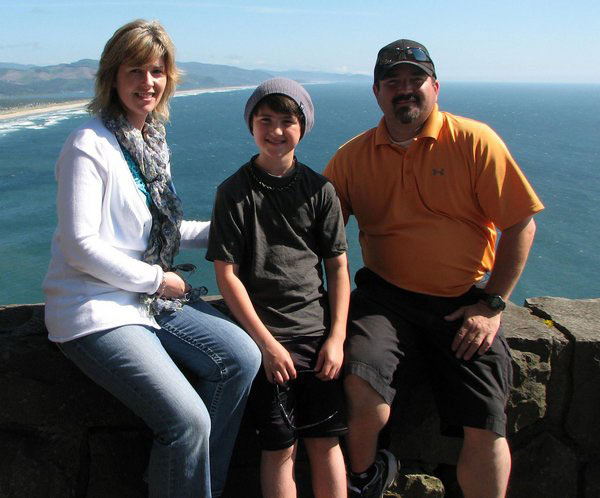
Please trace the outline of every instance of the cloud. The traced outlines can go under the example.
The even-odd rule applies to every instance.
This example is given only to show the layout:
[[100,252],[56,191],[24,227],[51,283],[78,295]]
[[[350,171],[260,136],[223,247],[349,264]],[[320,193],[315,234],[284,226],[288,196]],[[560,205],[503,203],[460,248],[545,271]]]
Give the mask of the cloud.
[[243,62],[244,58],[243,56],[235,55],[230,55],[226,57],[226,60],[231,64],[239,64]]

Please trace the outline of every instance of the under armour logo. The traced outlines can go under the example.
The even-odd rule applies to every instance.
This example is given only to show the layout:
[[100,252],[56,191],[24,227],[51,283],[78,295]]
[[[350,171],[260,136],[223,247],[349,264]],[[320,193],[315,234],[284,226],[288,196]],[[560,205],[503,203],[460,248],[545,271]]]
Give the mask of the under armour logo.
[[434,176],[438,175],[443,176],[445,171],[444,168],[437,169],[433,168],[432,169],[432,176]]

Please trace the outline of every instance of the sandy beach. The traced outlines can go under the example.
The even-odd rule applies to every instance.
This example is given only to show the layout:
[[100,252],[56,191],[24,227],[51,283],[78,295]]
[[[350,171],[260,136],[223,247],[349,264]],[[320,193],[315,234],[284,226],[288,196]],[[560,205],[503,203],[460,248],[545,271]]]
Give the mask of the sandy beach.
[[70,101],[50,104],[44,104],[22,107],[18,107],[5,110],[0,110],[0,121],[7,120],[17,119],[22,117],[45,114],[61,110],[74,110],[82,108],[88,104],[89,100],[78,100],[74,101]]
[[[41,115],[57,111],[68,110],[74,110],[83,109],[89,103],[89,99],[79,100],[48,104],[43,104],[13,108],[4,110],[0,110],[0,121],[17,119],[28,116]],[[175,97],[195,95],[206,93],[224,92],[254,88],[254,86],[231,86],[227,87],[219,87],[183,90],[175,92]]]
[[217,87],[209,88],[193,89],[177,91],[175,94],[175,97],[180,97],[185,96],[196,95],[206,93],[212,93],[233,91],[240,90],[255,88],[257,85],[246,85],[244,86],[233,86]]

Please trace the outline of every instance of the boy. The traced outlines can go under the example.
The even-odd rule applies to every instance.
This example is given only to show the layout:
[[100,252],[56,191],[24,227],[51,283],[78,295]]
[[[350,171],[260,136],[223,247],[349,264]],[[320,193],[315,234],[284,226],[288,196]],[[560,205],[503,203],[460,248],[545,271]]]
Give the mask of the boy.
[[[245,120],[260,152],[219,186],[215,203],[206,258],[214,262],[217,281],[222,295],[234,316],[254,339],[262,351],[263,369],[255,380],[248,406],[254,419],[261,447],[261,484],[264,497],[296,497],[294,466],[298,437],[303,438],[310,463],[314,496],[326,498],[347,497],[345,467],[338,437],[346,433],[342,393],[338,378],[342,364],[350,286],[346,255],[347,248],[340,205],[332,185],[323,177],[296,160],[295,149],[303,135],[309,132],[314,123],[314,111],[310,97],[303,87],[288,78],[274,78],[259,85],[246,103]],[[323,289],[322,260],[326,270],[328,293]]]

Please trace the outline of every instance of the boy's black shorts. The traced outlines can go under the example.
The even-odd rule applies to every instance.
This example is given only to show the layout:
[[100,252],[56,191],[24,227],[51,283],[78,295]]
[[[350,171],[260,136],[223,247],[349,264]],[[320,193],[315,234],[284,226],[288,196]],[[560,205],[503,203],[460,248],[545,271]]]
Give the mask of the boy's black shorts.
[[352,292],[348,325],[348,335],[345,345],[345,374],[355,374],[364,379],[391,405],[395,394],[393,379],[403,382],[401,370],[408,354],[417,353],[427,365],[440,414],[442,434],[448,436],[462,436],[464,426],[490,430],[505,437],[506,427],[505,409],[511,385],[512,367],[510,352],[501,327],[489,350],[483,355],[476,354],[469,360],[457,359],[450,347],[463,319],[449,322],[443,318],[460,307],[478,302],[484,290],[474,287],[463,295],[451,298],[431,296],[407,291],[392,285],[365,267],[357,272],[355,279],[356,289]]
[[325,437],[338,437],[347,434],[347,429],[344,399],[340,380],[322,381],[316,378],[312,370],[324,337],[301,338],[301,344],[282,344],[291,354],[298,374],[296,379],[290,381],[283,386],[268,382],[263,367],[259,372],[254,381],[248,402],[248,409],[257,433],[261,449],[272,451],[284,449],[293,445],[298,438]]

